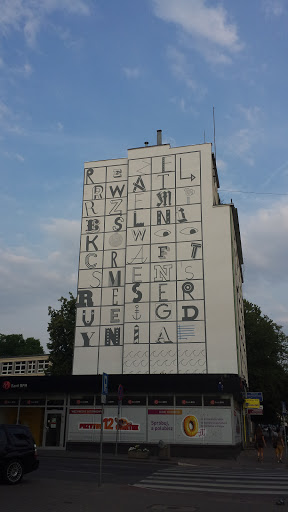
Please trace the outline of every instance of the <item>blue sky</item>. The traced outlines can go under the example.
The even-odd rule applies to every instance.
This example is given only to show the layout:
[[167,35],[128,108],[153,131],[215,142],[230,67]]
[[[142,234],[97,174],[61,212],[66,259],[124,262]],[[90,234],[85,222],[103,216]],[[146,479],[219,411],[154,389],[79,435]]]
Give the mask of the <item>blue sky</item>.
[[37,337],[45,345],[47,341],[48,306],[58,307],[57,299],[71,291],[76,294],[84,161],[126,157],[128,148],[142,146],[145,140],[155,145],[157,129],[163,129],[163,141],[175,146],[203,143],[213,141],[213,105],[215,109],[217,158],[221,199],[228,203],[232,197],[239,214],[244,257],[245,297],[256,304],[288,333],[287,290],[288,218],[287,95],[288,3],[284,0],[221,0],[121,0],[0,0],[0,151],[1,173],[0,204],[1,221],[0,236],[0,333],[16,333]]

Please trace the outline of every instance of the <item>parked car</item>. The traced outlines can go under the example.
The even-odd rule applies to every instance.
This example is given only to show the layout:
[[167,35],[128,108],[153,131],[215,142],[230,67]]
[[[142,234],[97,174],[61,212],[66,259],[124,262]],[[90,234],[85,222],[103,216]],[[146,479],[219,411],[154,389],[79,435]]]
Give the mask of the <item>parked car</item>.
[[0,478],[9,484],[16,484],[20,482],[24,474],[31,472],[37,469],[39,465],[36,446],[34,439],[28,427],[21,425],[12,425],[0,424]]

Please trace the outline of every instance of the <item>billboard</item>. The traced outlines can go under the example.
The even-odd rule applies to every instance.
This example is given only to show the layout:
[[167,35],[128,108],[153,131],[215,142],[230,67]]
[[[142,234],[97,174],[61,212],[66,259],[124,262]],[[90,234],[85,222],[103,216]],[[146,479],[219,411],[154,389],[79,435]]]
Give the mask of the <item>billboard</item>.
[[[161,440],[167,443],[180,444],[232,444],[231,409],[191,407],[147,407],[130,407],[121,407],[121,413],[119,417],[119,442],[136,443],[142,442],[157,443]],[[69,418],[68,441],[99,442],[101,425],[101,408],[71,408],[69,412]],[[115,442],[118,422],[117,407],[109,407],[104,408],[103,431],[103,438],[105,442]]]

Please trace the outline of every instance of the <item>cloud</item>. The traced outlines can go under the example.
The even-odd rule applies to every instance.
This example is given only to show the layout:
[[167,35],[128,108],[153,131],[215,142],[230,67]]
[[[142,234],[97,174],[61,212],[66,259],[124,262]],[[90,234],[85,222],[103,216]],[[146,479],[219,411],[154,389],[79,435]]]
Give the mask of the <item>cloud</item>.
[[284,327],[288,334],[288,320],[287,297],[288,276],[287,269],[288,239],[288,199],[272,202],[265,208],[261,208],[248,214],[241,214],[240,219],[241,232],[244,261],[244,295],[249,301],[254,302],[259,305],[265,314]]
[[125,75],[128,79],[134,79],[139,77],[141,73],[140,69],[137,67],[132,68],[126,67],[125,68],[124,66],[123,71]]
[[167,55],[170,62],[171,68],[173,73],[175,77],[183,81],[187,87],[194,91],[196,91],[198,88],[196,81],[192,79],[186,71],[188,67],[187,64],[185,55],[174,47],[170,46],[167,50]]
[[80,222],[64,219],[52,219],[40,225],[40,230],[37,234],[39,242],[38,246],[17,246],[16,242],[12,247],[5,247],[2,240],[0,252],[0,279],[1,283],[0,294],[1,307],[0,316],[1,333],[22,333],[26,336],[34,336],[46,344],[48,340],[47,330],[48,316],[48,306],[59,307],[57,301],[62,295],[67,296],[69,291],[76,294],[80,228]]
[[264,0],[262,7],[267,18],[275,17],[279,17],[280,16],[285,12],[285,8],[283,0]]
[[32,66],[27,62],[23,65],[15,68],[12,68],[8,71],[15,74],[21,75],[27,78],[32,74],[33,70]]
[[181,31],[196,47],[198,51],[202,53],[207,60],[212,62],[225,64],[231,62],[231,55],[241,51],[244,45],[239,38],[236,25],[229,20],[227,11],[221,5],[209,7],[205,4],[205,0],[179,0],[176,2],[173,0],[153,0],[154,11],[155,15],[164,21],[175,24]]
[[252,125],[262,120],[263,115],[262,110],[257,106],[249,107],[245,107],[242,105],[238,105],[237,107],[239,111],[247,122]]
[[241,219],[241,224],[242,240],[245,257],[250,276],[254,279],[260,279],[265,275],[265,280],[271,283],[280,282],[284,280],[288,283],[287,263],[288,245],[288,201],[287,199],[273,202],[266,208],[262,208],[257,211],[250,214],[242,214]]
[[219,172],[225,173],[227,170],[228,165],[227,162],[221,159],[217,159],[217,167],[218,171],[221,171]]
[[253,167],[255,162],[254,159],[254,147],[258,147],[260,142],[264,140],[264,132],[262,126],[263,118],[264,116],[262,111],[258,106],[246,107],[237,104],[236,109],[238,113],[236,117],[238,119],[240,114],[245,122],[245,126],[238,129],[227,138],[225,144],[226,148],[226,152],[235,155],[240,158],[251,167]]
[[[172,46],[168,46],[167,53],[168,60],[170,64],[171,70],[176,79],[184,83],[186,87],[196,95],[198,100],[201,100],[207,93],[207,88],[202,86],[197,83],[195,79],[191,76],[191,72],[186,70],[191,70],[192,65],[188,65],[186,57],[183,52]],[[178,103],[178,104],[182,112],[186,112],[191,111],[191,109],[188,105],[188,103],[186,99],[182,97],[181,99],[173,102]],[[172,102],[174,100],[172,97]],[[196,112],[192,109],[194,113]]]
[[187,99],[183,97],[172,97],[171,99],[170,97],[170,102],[176,105],[182,113],[186,113],[191,114],[195,118],[199,117],[199,113],[191,103],[190,99],[189,98]]
[[5,133],[7,132],[18,135],[24,135],[25,131],[17,122],[19,119],[19,115],[13,112],[13,111],[7,104],[0,100],[0,133]]
[[12,31],[19,31],[23,33],[27,43],[30,47],[35,45],[36,38],[46,18],[53,13],[57,11],[63,11],[66,13],[81,15],[89,15],[90,11],[89,7],[86,1],[82,0],[43,0],[39,1],[31,0],[2,0],[0,14],[0,30],[5,37]]

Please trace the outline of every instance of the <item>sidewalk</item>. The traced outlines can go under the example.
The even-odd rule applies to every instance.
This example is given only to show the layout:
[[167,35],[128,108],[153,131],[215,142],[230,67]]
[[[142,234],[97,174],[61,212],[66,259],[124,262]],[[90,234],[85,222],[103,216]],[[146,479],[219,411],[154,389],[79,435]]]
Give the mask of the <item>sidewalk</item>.
[[[152,464],[166,464],[189,466],[210,466],[226,468],[249,468],[270,470],[274,468],[281,469],[288,471],[285,458],[283,460],[283,464],[277,464],[274,451],[270,443],[264,450],[264,462],[260,464],[257,460],[257,454],[256,450],[252,449],[243,450],[237,458],[238,459],[224,459],[190,458],[172,457],[168,460],[161,460],[156,456],[152,456],[146,460],[141,460],[129,459],[127,454],[120,454],[116,455],[111,453],[103,453],[103,460],[115,461],[123,461],[135,463]],[[55,457],[81,459],[99,459],[99,453],[91,451],[87,452],[77,451],[70,451],[45,448],[38,448],[39,457]]]

